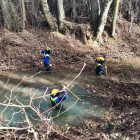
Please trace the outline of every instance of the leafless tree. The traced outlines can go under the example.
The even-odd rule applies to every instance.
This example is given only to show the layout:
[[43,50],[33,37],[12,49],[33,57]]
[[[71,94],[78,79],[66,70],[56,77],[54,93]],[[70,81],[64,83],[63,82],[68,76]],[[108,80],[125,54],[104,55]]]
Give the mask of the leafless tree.
[[91,19],[91,23],[94,33],[95,34],[98,27],[98,25],[100,14],[100,5],[99,0],[90,0],[91,9],[90,18]]
[[102,41],[102,37],[101,37],[104,30],[105,25],[107,20],[108,12],[111,4],[113,0],[106,0],[104,6],[104,8],[99,21],[97,33],[97,39],[100,43]]
[[[115,1],[116,2],[112,24],[112,32],[111,34],[114,38],[115,34],[116,23],[117,17],[117,13],[121,14],[125,17],[126,16],[130,22],[130,30],[132,27],[132,23],[134,22],[139,23],[140,21],[140,1],[138,0],[105,0],[52,0],[54,1],[48,0],[1,0],[0,5],[2,13],[2,17],[4,22],[4,26],[9,30],[16,31],[20,31],[24,30],[25,26],[25,23],[35,25],[39,24],[47,26],[46,25],[44,21],[45,21],[50,29],[57,32],[58,28],[61,33],[65,32],[69,32],[70,28],[67,28],[67,24],[65,27],[65,25],[67,21],[71,21],[72,26],[74,25],[72,21],[70,19],[66,21],[68,13],[69,10],[71,17],[73,16],[74,22],[78,23],[79,25],[82,24],[86,25],[86,23],[89,23],[89,19],[90,17],[91,24],[93,31],[94,35],[98,36],[96,37],[97,41],[101,41],[102,39],[102,34],[104,31],[107,20],[108,19],[106,18],[111,16],[109,11],[111,3]],[[56,7],[52,9],[52,7]],[[25,14],[28,13],[27,15]]]
[[44,12],[45,18],[47,22],[50,29],[52,30],[56,30],[56,23],[52,20],[52,16],[49,9],[48,2],[47,0],[41,0],[42,6]]
[[[52,131],[55,132],[65,138],[70,139],[70,138],[64,135],[56,128],[55,128],[51,122],[51,120],[55,118],[69,110],[71,108],[77,103],[78,99],[75,102],[75,103],[66,110],[60,113],[61,107],[60,110],[59,109],[58,114],[52,118],[50,115],[50,111],[51,113],[55,107],[59,105],[63,99],[64,97],[62,99],[59,103],[49,109],[41,111],[41,103],[44,101],[46,101],[47,103],[46,96],[50,96],[50,94],[46,94],[48,90],[48,88],[46,88],[46,89],[43,96],[34,97],[34,95],[32,92],[32,88],[30,91],[30,100],[28,105],[26,105],[20,102],[16,97],[15,95],[13,98],[13,90],[15,90],[20,84],[24,82],[25,76],[14,88],[10,89],[8,86],[9,81],[10,79],[10,75],[5,85],[1,80],[0,82],[3,86],[3,89],[0,93],[6,89],[10,91],[10,93],[9,97],[5,96],[6,98],[6,100],[0,103],[0,106],[3,106],[4,108],[0,114],[0,138],[7,137],[15,138],[17,137],[16,132],[20,133],[20,132],[25,130],[26,131],[30,134],[33,134],[34,138],[33,139],[37,140],[40,138],[44,140],[48,139],[48,136]],[[15,115],[19,113],[21,113],[24,119],[24,125],[21,127],[17,126],[13,127],[10,127],[10,123],[12,122]],[[13,112],[11,119],[7,119],[5,115],[4,116],[5,111],[10,107],[12,107],[20,109],[16,112]],[[39,123],[32,124],[34,123],[31,121],[30,121],[26,108],[30,108],[33,112],[34,111],[38,119],[33,118],[33,120]],[[85,67],[87,65],[85,64],[84,63],[83,67],[79,73],[67,86],[67,92],[65,95],[69,92],[73,93],[70,91],[73,86],[70,88],[68,88],[79,76]],[[35,106],[34,101],[38,99],[40,99],[38,106]],[[30,136],[25,135],[20,137],[23,139],[25,139]],[[13,133],[8,130],[14,130],[14,132]],[[13,103],[13,101],[16,101],[17,104]],[[23,124],[23,122],[19,122],[19,124]],[[47,115],[43,115],[47,113],[49,114]],[[79,98],[76,96],[75,96],[75,97]],[[3,123],[6,122],[6,124]],[[39,128],[39,132],[38,130]]]
[[15,7],[14,3],[10,0],[1,0],[0,3],[0,4],[2,11],[4,21],[4,25],[8,30],[15,31],[20,31],[24,29],[25,25],[25,14],[24,1],[22,2],[19,0],[16,6],[19,10],[21,6],[22,11],[21,9],[20,13],[22,13],[22,15],[19,15],[19,14]]
[[73,14],[74,22],[78,23],[78,17],[76,7],[76,1],[74,0],[72,0],[73,4]]
[[115,37],[115,30],[117,17],[118,11],[120,0],[116,0],[115,3],[115,8],[113,17],[112,28],[112,35],[111,33],[112,37]]
[[56,1],[57,5],[57,14],[58,26],[59,30],[63,25],[63,22],[65,18],[65,14],[63,6],[63,0],[58,0]]

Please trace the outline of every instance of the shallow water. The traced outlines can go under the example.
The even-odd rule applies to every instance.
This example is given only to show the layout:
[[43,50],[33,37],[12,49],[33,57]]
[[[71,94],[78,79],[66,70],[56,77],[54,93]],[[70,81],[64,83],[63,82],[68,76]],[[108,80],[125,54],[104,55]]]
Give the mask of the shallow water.
[[[36,73],[30,72],[14,72],[10,74],[0,75],[0,81],[2,81],[5,85],[10,75],[10,79],[8,82],[7,87],[12,88],[14,88],[21,81],[24,76],[26,76],[24,80],[18,87],[13,90],[12,95],[13,99],[16,95],[16,99],[25,105],[29,105],[30,98],[30,94],[35,96],[33,97],[36,97],[43,96],[47,88],[48,88],[47,95],[41,104],[40,103],[41,99],[37,99],[33,102],[36,108],[40,105],[40,112],[43,112],[51,108],[50,96],[49,95],[51,91],[53,88],[57,88],[61,90],[62,88],[61,84],[65,84],[66,85],[70,83],[78,73],[62,72],[53,73],[48,75],[44,72],[41,73],[32,78],[30,78],[31,76],[35,74]],[[100,97],[97,97],[91,98],[94,93],[83,88],[84,84],[88,84],[89,83],[94,82],[94,77],[92,73],[83,73],[72,83],[72,87],[71,91],[78,96],[81,100],[81,101],[77,100],[77,98],[70,93],[68,93],[68,99],[62,102],[63,108],[62,106],[61,110],[58,109],[54,109],[50,111],[47,113],[43,114],[44,117],[49,116],[52,120],[54,122],[57,124],[62,124],[67,122],[72,123],[78,123],[80,119],[84,117],[97,116],[102,116],[108,109],[104,107],[100,99]],[[24,116],[20,113],[20,109],[16,107],[9,107],[4,111],[3,116],[6,119],[11,119],[14,112],[18,112],[14,116],[11,122],[12,127],[13,126],[17,125],[17,123],[24,119]],[[0,103],[4,102],[8,96],[9,99],[10,94],[10,90],[6,89],[4,91],[0,92]],[[35,112],[29,108],[26,108],[28,115],[31,120],[37,119],[37,116]],[[0,112],[2,112],[4,108],[4,106],[0,106]],[[0,85],[0,90],[4,89],[3,88],[2,82]],[[18,104],[15,99],[11,103]]]

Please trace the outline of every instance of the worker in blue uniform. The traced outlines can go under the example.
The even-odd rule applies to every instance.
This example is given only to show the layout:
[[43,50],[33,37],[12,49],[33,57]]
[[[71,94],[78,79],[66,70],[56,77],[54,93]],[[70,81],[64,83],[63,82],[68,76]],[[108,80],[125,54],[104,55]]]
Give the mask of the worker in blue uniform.
[[103,75],[104,75],[104,69],[103,64],[105,61],[106,60],[102,57],[98,57],[96,61],[97,61],[96,71],[96,75],[100,76]]
[[[67,99],[68,98],[67,91],[65,88],[65,86],[63,86],[63,90],[59,91],[58,89],[54,89],[51,91],[51,95],[50,99],[52,104],[52,106],[54,106],[59,103]],[[58,108],[60,108],[60,106],[55,106]],[[63,94],[63,96],[61,96],[59,95]]]
[[51,69],[52,65],[50,61],[50,55],[52,52],[52,50],[48,47],[44,50],[42,50],[42,55],[43,53],[44,57],[43,63],[44,61],[44,66],[46,69],[44,70],[49,71],[49,73],[51,73]]

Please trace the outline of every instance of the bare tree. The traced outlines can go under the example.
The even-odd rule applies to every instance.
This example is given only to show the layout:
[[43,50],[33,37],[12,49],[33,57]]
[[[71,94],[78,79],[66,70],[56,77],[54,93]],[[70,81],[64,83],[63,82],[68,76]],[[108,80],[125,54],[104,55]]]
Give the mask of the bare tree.
[[[13,31],[18,31],[16,32],[21,31],[24,29],[25,25],[25,19],[21,18],[23,15],[20,17],[20,15],[18,15],[18,13],[15,8],[14,5],[11,0],[0,0],[0,4],[2,11],[4,21],[4,25],[7,29]],[[22,7],[23,11],[22,13],[24,14],[24,18],[25,18],[24,5],[22,1]],[[18,7],[20,5],[19,3]],[[20,4],[20,1],[19,2]]]
[[34,26],[38,25],[38,20],[37,15],[39,11],[39,7],[38,9],[40,2],[40,0],[32,0],[31,3],[31,15],[32,19],[31,17],[32,25],[36,25]]
[[113,17],[112,28],[112,35],[111,33],[112,37],[115,37],[115,31],[117,18],[118,11],[120,0],[116,0],[115,3],[115,8]]
[[44,13],[46,21],[47,22],[50,29],[52,30],[56,30],[56,23],[52,20],[52,16],[49,9],[48,2],[47,0],[41,0],[42,4],[42,6]]
[[65,15],[63,5],[63,0],[58,0],[56,1],[57,3],[57,18],[58,26],[59,30],[63,25],[63,22],[65,18]]
[[73,14],[74,22],[78,23],[78,17],[76,9],[76,1],[74,0],[72,0],[73,4]]
[[95,34],[98,27],[99,18],[100,14],[100,5],[99,0],[90,0],[91,9],[90,14],[90,18],[92,26],[94,32]]
[[25,29],[26,17],[25,4],[24,0],[21,0],[21,5],[22,9],[21,7],[22,11],[22,13],[23,19],[22,17],[23,21],[23,29]]
[[102,41],[102,37],[101,37],[104,30],[105,25],[107,20],[108,12],[111,4],[113,0],[106,0],[105,3],[103,11],[101,15],[101,19],[100,17],[97,33],[97,39],[96,37],[97,41],[101,42],[99,41]]

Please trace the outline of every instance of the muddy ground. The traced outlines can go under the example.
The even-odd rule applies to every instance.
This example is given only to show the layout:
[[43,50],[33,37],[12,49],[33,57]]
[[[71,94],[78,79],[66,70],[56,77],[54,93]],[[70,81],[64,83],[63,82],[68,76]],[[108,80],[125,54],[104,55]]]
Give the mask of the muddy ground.
[[[106,30],[103,35],[103,41],[100,45],[96,41],[92,41],[88,44],[83,44],[76,36],[75,32],[65,35],[61,34],[57,32],[50,32],[45,29],[32,28],[28,29],[21,33],[14,33],[10,32],[5,29],[1,29],[0,34],[0,71],[2,75],[6,71],[26,71],[28,70],[37,72],[43,69],[43,56],[40,51],[44,49],[49,46],[52,50],[51,61],[53,65],[54,70],[70,69],[74,72],[79,72],[85,62],[87,64],[84,71],[92,71],[95,76],[95,58],[99,56],[105,56],[107,69],[106,76],[98,77],[94,84],[88,83],[85,84],[85,88],[95,91],[96,95],[101,97],[105,105],[111,106],[110,111],[102,118],[93,117],[85,120],[80,124],[73,126],[60,128],[61,131],[67,136],[72,139],[85,140],[105,140],[109,139],[114,140],[120,140],[124,137],[132,140],[136,140],[140,139],[140,94],[140,69],[139,71],[140,63],[140,27],[134,24],[132,25],[128,22],[123,19],[119,19],[117,26],[116,33],[117,35],[115,39],[110,37],[109,34],[110,28],[106,26]],[[66,139],[57,134],[52,132],[50,135],[50,139]]]

